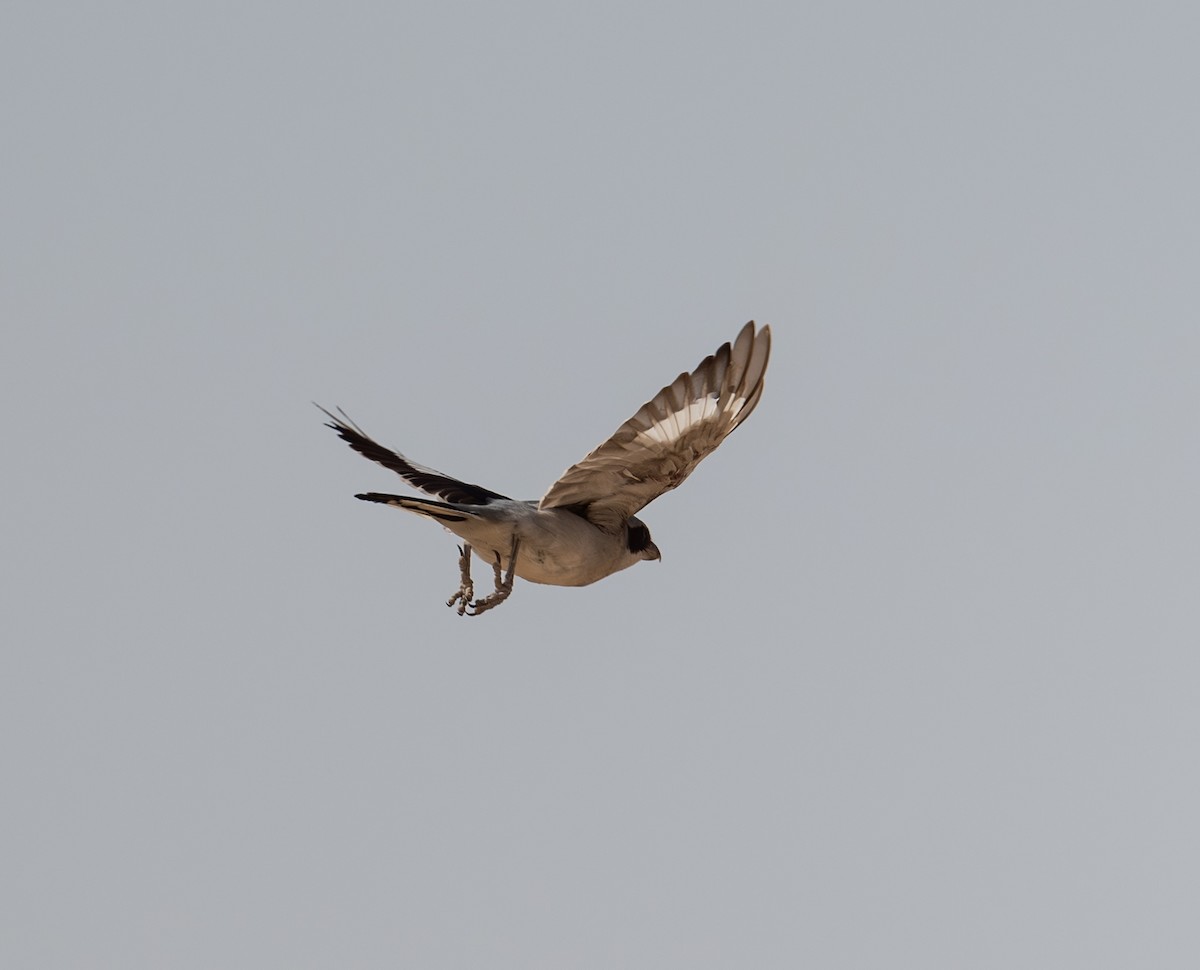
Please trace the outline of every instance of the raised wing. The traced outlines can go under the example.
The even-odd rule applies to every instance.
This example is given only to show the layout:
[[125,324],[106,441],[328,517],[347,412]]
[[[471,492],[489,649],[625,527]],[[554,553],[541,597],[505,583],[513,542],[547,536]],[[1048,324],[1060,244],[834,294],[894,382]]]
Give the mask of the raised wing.
[[468,504],[485,505],[494,500],[507,500],[505,496],[477,485],[466,483],[435,470],[418,464],[376,442],[367,435],[339,408],[340,417],[317,405],[331,420],[325,425],[332,429],[359,454],[397,473],[412,486],[449,502]]
[[541,499],[539,508],[573,507],[605,531],[617,533],[631,516],[661,494],[678,486],[754,409],[760,399],[770,348],[770,328],[765,326],[756,332],[754,322],[747,323],[736,339],[702,361],[693,372],[681,374],[619,428],[613,436],[561,476]]

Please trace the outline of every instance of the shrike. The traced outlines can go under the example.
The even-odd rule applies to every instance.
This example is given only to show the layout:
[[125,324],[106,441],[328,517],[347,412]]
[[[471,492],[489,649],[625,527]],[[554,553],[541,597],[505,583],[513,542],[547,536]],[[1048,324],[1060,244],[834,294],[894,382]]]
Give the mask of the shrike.
[[[337,416],[323,408],[332,429],[359,454],[399,474],[412,486],[440,500],[372,492],[357,494],[356,498],[404,509],[437,521],[460,538],[460,586],[447,603],[461,614],[477,615],[502,603],[512,591],[514,575],[533,583],[584,587],[643,560],[661,559],[647,526],[635,514],[657,497],[674,488],[752,412],[761,397],[770,348],[770,327],[755,328],[753,321],[745,325],[736,338],[664,388],[590,455],[566,470],[539,501],[519,501],[418,464],[372,440],[340,408]],[[469,565],[472,551],[493,567],[495,590],[476,600]]]

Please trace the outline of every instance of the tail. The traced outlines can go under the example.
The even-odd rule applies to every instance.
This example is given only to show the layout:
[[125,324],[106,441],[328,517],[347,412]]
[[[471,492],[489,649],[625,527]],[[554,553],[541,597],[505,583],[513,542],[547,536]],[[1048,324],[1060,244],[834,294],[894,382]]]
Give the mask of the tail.
[[372,492],[357,494],[355,497],[361,500],[383,504],[403,509],[444,522],[463,522],[476,516],[450,504],[436,501],[398,495]]

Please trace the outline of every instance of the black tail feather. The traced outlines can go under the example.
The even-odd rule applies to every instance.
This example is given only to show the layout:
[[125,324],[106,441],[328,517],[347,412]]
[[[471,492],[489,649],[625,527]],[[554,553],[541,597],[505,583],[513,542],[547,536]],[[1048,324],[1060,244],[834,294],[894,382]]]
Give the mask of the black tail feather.
[[470,517],[449,505],[435,501],[391,494],[370,492],[355,494],[356,499],[394,506],[445,522],[464,522]]

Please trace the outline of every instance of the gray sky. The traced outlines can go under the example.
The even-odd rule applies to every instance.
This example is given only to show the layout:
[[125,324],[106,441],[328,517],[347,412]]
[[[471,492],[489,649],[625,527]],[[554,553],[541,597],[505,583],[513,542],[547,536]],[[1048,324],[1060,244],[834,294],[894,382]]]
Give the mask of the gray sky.
[[[1200,659],[1200,452],[1198,16],[1188,4],[522,4],[8,4],[0,15],[0,297],[5,460],[1,699],[0,965],[25,968],[664,967],[978,968],[1186,966],[1200,950]],[[774,328],[774,356],[757,413],[680,489],[645,510],[663,556],[581,591],[521,585],[503,608],[472,622],[441,605],[458,582],[454,540],[429,523],[351,498],[402,484],[337,442],[309,401],[343,406],[372,434],[423,462],[518,497],[535,497],[681,370],[692,367],[752,317]]]

